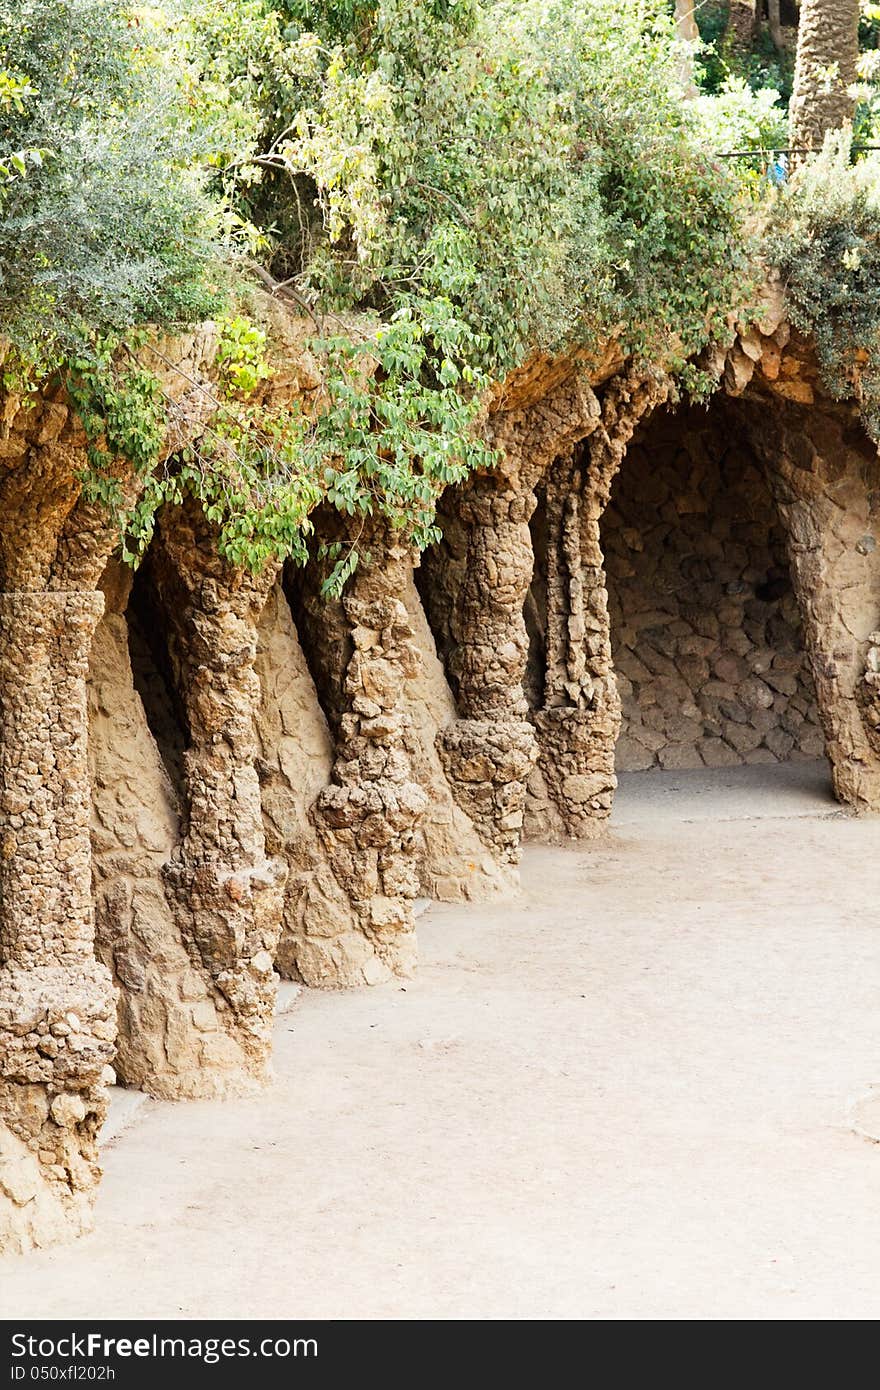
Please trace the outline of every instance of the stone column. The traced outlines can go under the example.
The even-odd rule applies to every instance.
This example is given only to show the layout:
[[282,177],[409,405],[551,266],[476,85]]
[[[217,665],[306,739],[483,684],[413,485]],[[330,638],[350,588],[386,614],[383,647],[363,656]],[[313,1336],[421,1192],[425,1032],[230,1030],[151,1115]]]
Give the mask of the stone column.
[[532,577],[533,559],[529,520],[535,505],[534,493],[497,486],[493,479],[478,478],[456,498],[456,524],[463,538],[463,573],[449,618],[450,650],[448,668],[461,716],[440,733],[440,752],[454,796],[473,823],[484,842],[502,862],[518,863],[527,780],[537,751],[522,686],[529,644],[522,610]]
[[[429,802],[414,773],[407,687],[421,663],[404,599],[412,572],[412,551],[377,521],[358,526],[357,548],[371,559],[360,564],[341,601],[321,595],[322,564],[313,562],[297,578],[297,604],[303,619],[301,627],[336,742],[331,784],[321,791],[310,813],[326,866],[320,901],[313,898],[294,939],[287,943],[300,976],[309,984],[335,988],[373,984],[412,974],[417,962],[413,904],[419,893],[419,869],[423,846],[419,825]],[[338,517],[323,517],[323,527],[336,538],[353,544],[353,537]]]
[[96,1139],[106,1111],[105,1072],[115,1049],[115,993],[108,970],[95,960],[91,883],[87,749],[86,679],[91,638],[103,608],[103,595],[93,592],[36,591],[0,593],[0,1060],[0,1251],[21,1250],[78,1234],[89,1227],[94,1190],[100,1176]]
[[216,538],[195,502],[162,515],[151,570],[168,626],[169,650],[188,726],[185,771],[186,829],[165,871],[167,890],[177,912],[183,940],[210,981],[225,1027],[209,1041],[209,1062],[227,1075],[227,1089],[265,1078],[269,1058],[276,989],[274,964],[281,924],[286,865],[266,855],[258,775],[255,719],[260,703],[260,685],[254,670],[258,620],[277,573],[271,565],[258,575],[225,563],[216,552]]
[[836,796],[859,812],[880,812],[880,460],[876,450],[844,407],[822,409],[818,403],[807,414],[797,406],[774,403],[773,428],[768,430],[766,408],[748,414],[751,442],[766,465],[768,480],[787,534],[792,580],[801,611],[805,638]]
[[548,563],[547,586],[547,654],[544,707],[534,715],[539,747],[539,771],[554,811],[550,831],[582,839],[597,833],[610,813],[616,782],[614,767],[615,746],[620,726],[620,705],[612,663],[604,563],[598,528],[609,490],[599,469],[592,470],[582,456],[558,461],[547,480]]
[[613,667],[604,560],[599,526],[616,476],[637,425],[669,396],[669,382],[661,375],[642,375],[633,371],[611,382],[603,398],[601,425],[574,452],[557,460],[547,476],[548,549],[547,604],[547,657],[544,708],[534,716],[539,745],[538,774],[550,804],[549,824],[540,827],[545,835],[589,838],[601,830],[610,813],[617,782],[614,769],[615,747],[620,727],[620,704]]

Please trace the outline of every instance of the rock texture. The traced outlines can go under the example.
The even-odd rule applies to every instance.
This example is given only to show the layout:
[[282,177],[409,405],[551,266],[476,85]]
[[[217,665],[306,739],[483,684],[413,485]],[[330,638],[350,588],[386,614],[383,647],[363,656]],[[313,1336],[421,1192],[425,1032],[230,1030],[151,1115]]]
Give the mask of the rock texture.
[[602,521],[602,542],[606,560],[614,663],[622,702],[622,730],[615,751],[618,771],[729,765],[821,756],[824,744],[795,596],[790,581],[786,538],[760,463],[745,442],[738,408],[718,400],[709,407],[660,412],[634,441],[613,486],[611,502]]
[[[109,970],[95,958],[92,898],[86,682],[92,637],[104,606],[97,587],[119,535],[108,513],[83,496],[79,477],[85,464],[85,436],[60,387],[24,398],[8,393],[0,404],[0,910],[0,1251],[50,1243],[87,1228],[98,1177],[97,1137],[104,1115],[116,1032],[115,995]],[[211,359],[217,339],[211,328],[180,343],[162,384],[175,411],[166,446],[185,438],[186,422],[199,416],[197,377]],[[109,464],[124,498],[135,499],[142,484],[124,459]],[[198,398],[188,414],[185,403],[192,389]]]
[[256,761],[258,748],[255,723],[260,704],[260,684],[254,670],[258,622],[275,578],[268,567],[260,576],[230,565],[217,554],[215,533],[194,502],[186,502],[181,508],[162,512],[149,571],[167,624],[169,654],[186,717],[188,740],[185,756],[185,830],[165,870],[165,886],[173,904],[180,934],[197,969],[209,979],[214,1003],[224,1014],[224,1027],[199,1041],[199,1046],[228,1089],[264,1079],[268,1066],[276,987],[274,962],[280,935],[286,863],[267,855]]
[[533,568],[529,519],[536,501],[531,491],[518,492],[496,479],[476,479],[455,498],[455,512],[444,515],[445,567],[435,566],[430,585],[433,611],[442,603],[450,602],[445,618],[448,634],[447,670],[460,717],[440,733],[440,754],[453,794],[487,846],[501,862],[518,862],[526,782],[536,751],[522,686],[528,646],[523,607]]
[[544,678],[543,700],[534,713],[539,755],[529,787],[529,833],[547,840],[590,837],[600,829],[610,813],[615,786],[615,748],[620,725],[620,704],[613,667],[604,564],[599,529],[610,491],[636,427],[669,396],[670,382],[662,373],[630,372],[613,379],[603,393],[599,424],[571,457],[557,459],[546,480],[545,565],[542,618],[537,598],[532,598],[544,636],[543,666]]
[[488,849],[473,823],[455,797],[441,758],[445,730],[457,721],[457,709],[411,572],[403,596],[420,661],[405,688],[404,696],[410,731],[409,748],[417,782],[425,789],[429,803],[421,824],[420,879],[423,896],[440,901],[484,901],[511,894],[516,888],[516,873]]
[[102,580],[107,607],[92,644],[89,684],[89,757],[92,785],[92,861],[98,957],[109,967],[119,990],[117,1054],[114,1065],[123,1082],[165,1099],[190,1098],[224,1093],[229,1083],[229,1050],[233,1049],[236,1076],[244,1065],[227,1026],[231,1017],[196,952],[188,951],[165,889],[165,870],[180,840],[180,805],[134,684],[126,612],[133,572],[113,561]]
[[748,415],[750,440],[763,462],[786,529],[792,577],[799,603],[821,721],[837,797],[860,812],[880,810],[880,709],[878,705],[877,646],[880,629],[880,566],[877,561],[880,538],[880,460],[849,412],[828,404],[808,412],[792,404],[776,412],[772,433],[767,430],[763,412],[753,406]]
[[19,1250],[80,1233],[89,1226],[93,1189],[100,1175],[96,1139],[106,1111],[105,1072],[114,1053],[115,999],[108,971],[94,959],[89,840],[89,788],[86,755],[86,676],[90,639],[103,607],[100,593],[38,591],[0,593],[0,1060],[0,1250]]
[[[420,828],[429,800],[415,778],[405,688],[419,668],[420,660],[404,599],[413,563],[412,553],[377,524],[365,532],[360,541],[371,562],[360,565],[344,599],[329,603],[325,621],[312,627],[311,655],[337,742],[331,782],[318,797],[311,816],[333,881],[351,910],[335,923],[335,932],[307,930],[296,951],[301,976],[311,983],[335,986],[367,984],[411,974],[416,964],[413,904],[419,893]],[[321,599],[322,566],[315,562],[301,574],[297,600],[302,613],[314,615]]]
[[359,932],[357,914],[334,876],[311,811],[332,778],[335,746],[303,653],[284,590],[279,581],[272,590],[260,620],[255,668],[261,687],[260,706],[256,716],[257,758],[267,853],[286,862],[288,869],[281,934],[275,964],[283,977],[315,984],[336,983],[326,969],[324,954],[332,940]]
[[[818,752],[817,709],[838,795],[858,810],[880,810],[880,602],[878,458],[851,406],[826,399],[809,345],[788,330],[779,286],[769,282],[756,322],[730,324],[731,343],[704,355],[725,396],[707,417],[657,412],[672,396],[664,373],[624,363],[613,342],[601,362],[536,355],[487,398],[481,427],[500,453],[498,467],[441,499],[442,538],[414,577],[414,556],[398,537],[370,518],[357,536],[337,514],[316,517],[318,534],[369,552],[341,601],[322,595],[323,560],[297,575],[251,574],[219,558],[216,533],[193,501],[166,510],[131,599],[127,574],[110,561],[119,539],[105,513],[80,495],[85,438],[60,391],[0,403],[0,1249],[19,1249],[86,1228],[99,1169],[96,1143],[114,1056],[123,1079],[164,1096],[210,1095],[250,1087],[267,1075],[276,973],[331,988],[405,978],[415,967],[414,903],[419,895],[489,897],[512,889],[524,826],[545,838],[593,835],[609,815],[617,762],[631,766],[763,760]],[[200,384],[217,341],[213,329],[180,342],[151,348],[171,403],[166,454],[197,433],[212,398]],[[320,408],[320,371],[305,355],[277,380],[311,409]],[[123,459],[110,465],[125,496],[136,497],[140,482]],[[88,786],[86,674],[90,671],[92,797]],[[618,742],[621,709],[612,651],[620,669],[626,732]],[[795,597],[815,692],[802,664]]]

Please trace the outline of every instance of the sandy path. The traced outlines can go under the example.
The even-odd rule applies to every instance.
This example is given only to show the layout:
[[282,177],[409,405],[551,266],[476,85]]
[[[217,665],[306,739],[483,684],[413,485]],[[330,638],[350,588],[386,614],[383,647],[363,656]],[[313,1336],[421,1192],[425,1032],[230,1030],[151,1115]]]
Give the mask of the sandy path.
[[661,781],[627,781],[615,836],[600,848],[527,851],[523,895],[516,904],[484,909],[435,908],[419,923],[424,965],[418,982],[350,995],[309,994],[278,1026],[275,1085],[259,1099],[220,1104],[146,1105],[109,1151],[96,1234],[64,1250],[0,1262],[2,1315],[90,1316],[865,1319],[880,1316],[880,1148],[850,1132],[848,1106],[880,1078],[880,823],[834,817],[815,787],[746,768],[754,819],[714,820],[717,809],[736,805],[730,781],[683,777],[656,814]]

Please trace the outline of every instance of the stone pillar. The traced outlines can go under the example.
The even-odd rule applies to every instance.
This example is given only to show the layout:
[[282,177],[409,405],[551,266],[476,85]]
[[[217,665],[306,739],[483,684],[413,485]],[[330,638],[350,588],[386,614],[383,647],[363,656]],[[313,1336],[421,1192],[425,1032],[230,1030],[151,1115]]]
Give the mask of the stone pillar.
[[113,560],[101,580],[107,607],[92,644],[89,678],[89,757],[92,787],[92,862],[97,951],[119,985],[118,1032],[115,1068],[123,1083],[167,1100],[223,1095],[245,1068],[228,1007],[216,999],[213,984],[196,953],[187,953],[174,904],[166,894],[164,870],[180,837],[179,797],[153,736],[133,674],[126,609],[133,577],[131,568]]
[[[407,685],[418,670],[420,659],[404,600],[413,562],[412,552],[376,523],[361,533],[358,546],[371,557],[358,568],[342,601],[320,597],[321,566],[315,562],[298,578],[298,605],[306,620],[302,626],[336,740],[331,784],[321,791],[310,813],[329,872],[322,896],[323,905],[312,901],[296,940],[287,944],[302,978],[310,984],[334,988],[372,984],[413,973],[416,963],[413,904],[419,893],[420,823],[429,802],[413,771]],[[337,519],[326,519],[337,536],[346,534]],[[331,911],[333,900],[344,905]]]
[[186,828],[165,872],[167,890],[176,910],[182,938],[212,985],[214,1004],[223,1012],[223,1030],[207,1042],[209,1063],[226,1073],[227,1088],[265,1078],[269,1059],[276,990],[274,963],[280,933],[286,865],[266,855],[258,775],[255,721],[260,702],[260,685],[254,670],[258,620],[277,573],[271,565],[257,575],[227,564],[217,553],[215,535],[195,503],[161,515],[151,572],[168,626],[169,650],[188,726],[185,771]]
[[440,752],[454,796],[473,823],[484,842],[502,862],[518,863],[527,780],[537,751],[522,686],[529,644],[522,610],[532,577],[533,561],[529,520],[535,505],[534,493],[497,486],[493,479],[478,478],[456,498],[456,522],[464,537],[463,572],[449,619],[450,651],[448,668],[461,716],[440,733]]
[[748,417],[752,444],[766,465],[769,483],[787,534],[792,581],[802,614],[805,638],[836,796],[859,812],[880,812],[880,459],[875,448],[843,407],[822,409],[818,404],[807,414],[796,405],[775,405],[772,430],[767,428],[766,409],[752,409]]
[[544,706],[535,716],[539,750],[536,778],[541,780],[545,808],[539,828],[543,836],[588,838],[599,832],[609,816],[617,783],[614,768],[615,747],[620,727],[620,704],[613,667],[604,560],[599,526],[616,476],[637,425],[669,396],[669,381],[662,375],[642,375],[633,371],[611,382],[602,401],[602,423],[573,453],[558,459],[547,476],[548,552],[547,599],[547,657]]
[[37,591],[0,593],[0,1079],[0,1251],[17,1251],[71,1237],[89,1227],[94,1190],[100,1176],[96,1139],[106,1112],[105,1071],[115,1051],[115,994],[108,970],[95,960],[91,883],[87,749],[86,679],[91,638],[103,608],[103,596],[94,592]]
[[614,752],[620,725],[620,703],[613,671],[604,566],[599,533],[600,517],[607,503],[608,488],[603,474],[578,457],[558,461],[547,480],[548,571],[547,576],[547,653],[544,707],[534,715],[539,747],[539,772],[554,812],[546,828],[553,839],[563,834],[584,839],[598,832],[609,815],[616,786]]

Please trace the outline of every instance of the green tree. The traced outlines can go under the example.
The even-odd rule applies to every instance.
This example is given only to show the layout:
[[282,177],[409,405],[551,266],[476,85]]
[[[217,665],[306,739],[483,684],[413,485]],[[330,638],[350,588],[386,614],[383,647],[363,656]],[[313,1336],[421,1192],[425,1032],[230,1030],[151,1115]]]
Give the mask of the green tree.
[[141,322],[171,322],[205,315],[213,304],[216,211],[205,190],[205,175],[192,156],[192,141],[180,108],[177,80],[146,52],[139,25],[113,0],[0,0],[0,64],[8,76],[0,88],[0,180],[0,207],[0,322],[21,363],[47,365],[97,334],[130,329]]

